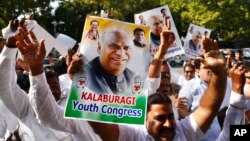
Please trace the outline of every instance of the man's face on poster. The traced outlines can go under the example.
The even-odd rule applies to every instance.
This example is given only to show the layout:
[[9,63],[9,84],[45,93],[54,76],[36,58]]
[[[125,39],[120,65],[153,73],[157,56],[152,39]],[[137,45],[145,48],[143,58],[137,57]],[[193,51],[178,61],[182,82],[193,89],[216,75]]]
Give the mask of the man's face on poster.
[[145,34],[143,31],[137,31],[135,34],[135,40],[141,43],[143,43]]
[[102,67],[108,72],[112,74],[117,76],[121,74],[125,69],[129,62],[131,58],[131,48],[133,44],[132,44],[131,40],[128,35],[120,31],[116,31],[108,33],[103,37],[102,45],[99,48],[100,60]]
[[197,45],[201,42],[202,35],[201,32],[197,31],[196,31],[193,36],[192,39],[194,44]]
[[91,26],[91,27],[92,30],[96,30],[98,27],[99,23],[96,21],[92,21]]
[[152,33],[157,36],[160,36],[161,30],[162,32],[163,23],[163,19],[159,16],[152,16],[149,18],[150,28]]

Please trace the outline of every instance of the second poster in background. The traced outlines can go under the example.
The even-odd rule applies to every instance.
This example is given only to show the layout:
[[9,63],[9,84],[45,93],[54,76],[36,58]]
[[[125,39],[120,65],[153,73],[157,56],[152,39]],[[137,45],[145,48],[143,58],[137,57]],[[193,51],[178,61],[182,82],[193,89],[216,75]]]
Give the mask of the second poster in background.
[[165,18],[169,19],[170,23],[170,29],[173,33],[174,32],[176,39],[172,45],[170,47],[166,55],[167,58],[175,56],[184,53],[184,49],[182,47],[181,41],[174,22],[173,18],[169,9],[167,5],[161,7],[146,11],[146,12],[139,13],[134,15],[136,25],[137,24],[149,26],[151,31],[150,34],[150,52],[152,56],[156,53],[160,44],[160,34],[162,30],[163,26],[163,19]]
[[201,41],[203,37],[205,37],[209,38],[211,33],[211,30],[194,24],[190,24],[188,29],[186,37],[184,43],[184,47],[186,56],[190,58],[194,58],[194,59],[198,56],[202,54],[201,49]]

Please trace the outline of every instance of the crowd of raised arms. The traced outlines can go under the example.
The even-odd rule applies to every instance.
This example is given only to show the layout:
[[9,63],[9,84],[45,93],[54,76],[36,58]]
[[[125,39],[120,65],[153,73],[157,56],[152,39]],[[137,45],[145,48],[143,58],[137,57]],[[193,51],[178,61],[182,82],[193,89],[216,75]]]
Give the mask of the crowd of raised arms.
[[[45,40],[37,40],[36,36],[32,30],[27,31],[26,27],[20,21],[19,25],[17,20],[10,21],[8,26],[13,33],[13,35],[6,38],[0,38],[0,108],[0,140],[15,141],[114,141],[230,141],[230,125],[246,125],[250,119],[250,102],[248,99],[250,95],[250,63],[243,59],[242,51],[230,52],[226,55],[220,52],[217,42],[207,37],[201,38],[201,47],[202,55],[195,59],[191,59],[183,64],[183,73],[178,82],[174,83],[171,78],[176,74],[169,64],[165,56],[168,49],[175,40],[175,35],[170,29],[168,18],[164,19],[159,36],[160,40],[158,51],[154,54],[148,69],[148,95],[145,126],[143,126],[97,122],[84,120],[64,118],[64,109],[69,95],[72,76],[79,72],[91,68],[83,68],[84,62],[83,58],[84,54],[78,53],[77,49],[69,50],[66,57],[60,57],[57,61],[53,60],[53,55],[51,52],[48,56],[49,65],[44,66],[44,60],[46,57]],[[108,32],[109,35],[103,38],[107,42],[111,40],[115,42],[126,41],[126,34],[120,31]],[[90,37],[94,39],[101,38],[98,31],[94,30],[89,31],[86,37]],[[112,71],[112,67],[108,66],[102,65],[102,60],[99,67]],[[105,56],[105,46],[100,49],[101,55]],[[21,59],[16,59],[18,50],[21,54]],[[93,21],[91,24],[99,25],[98,21]],[[118,91],[114,88],[109,88],[115,93]],[[138,31],[138,37],[139,33],[144,35],[144,31]],[[98,33],[94,37],[92,33]],[[146,44],[140,44],[142,48]],[[127,70],[123,68],[122,72]]]

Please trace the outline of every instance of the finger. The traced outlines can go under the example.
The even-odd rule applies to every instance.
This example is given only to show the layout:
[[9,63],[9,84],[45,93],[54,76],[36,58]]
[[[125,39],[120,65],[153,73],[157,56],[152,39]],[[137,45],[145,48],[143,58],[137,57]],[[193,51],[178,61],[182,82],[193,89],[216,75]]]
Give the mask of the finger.
[[246,70],[245,69],[243,64],[240,64],[237,69],[238,70],[241,72],[242,70]]
[[24,30],[23,28],[19,28],[19,31],[21,36],[24,40],[24,41],[26,44],[30,44],[31,42],[28,36]]
[[201,40],[202,44],[202,48],[201,46],[202,50],[203,55],[204,54],[208,52],[207,43],[208,45],[207,41],[208,43],[207,38],[202,38],[202,42]]
[[29,30],[29,33],[33,42],[37,42],[37,39],[33,31],[31,30]]
[[212,39],[207,39],[209,40],[209,44],[208,47],[209,51],[212,50],[213,50],[214,46],[213,48],[214,44],[214,43]]
[[16,44],[21,53],[22,54],[26,54],[28,52],[28,48],[24,46],[19,42],[21,41],[17,41]]
[[40,44],[39,49],[39,58],[41,59],[45,59],[46,53],[45,42],[44,38],[43,40],[41,40],[39,44]]
[[20,34],[20,33],[17,34],[13,37],[15,38],[17,42],[16,41],[17,46],[21,52],[25,50],[27,48],[27,44],[23,41],[23,39]]
[[245,74],[246,70],[244,67],[241,71],[240,69],[240,73],[241,75]]

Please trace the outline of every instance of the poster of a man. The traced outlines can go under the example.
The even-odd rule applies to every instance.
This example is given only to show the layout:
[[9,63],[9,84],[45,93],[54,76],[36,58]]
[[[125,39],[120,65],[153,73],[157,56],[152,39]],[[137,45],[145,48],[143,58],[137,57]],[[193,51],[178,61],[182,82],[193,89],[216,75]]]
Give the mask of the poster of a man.
[[201,39],[206,36],[207,37],[209,37],[211,32],[211,30],[207,29],[197,25],[191,24],[190,24],[185,40],[184,47],[186,55],[190,58],[195,58],[201,54]]
[[191,50],[196,51],[200,51],[201,47],[201,44],[200,44],[202,37],[202,33],[199,31],[195,31],[192,35],[192,40],[191,38],[188,42],[188,48]]
[[88,81],[89,83],[88,87],[97,93],[112,93],[116,94],[120,92],[124,91],[128,89],[135,74],[134,72],[127,68],[127,66],[131,59],[131,52],[133,45],[132,41],[126,33],[122,30],[114,29],[103,33],[100,45],[97,51],[100,55],[96,57],[87,64],[85,65],[85,69],[87,69],[87,72],[90,72]]
[[164,6],[153,9],[140,13],[134,15],[136,24],[140,24],[141,23],[137,20],[141,15],[146,19],[147,23],[147,24],[150,28],[150,52],[152,56],[156,53],[160,44],[160,34],[162,30],[163,26],[163,22],[165,19],[168,24],[169,30],[173,31],[175,35],[176,39],[169,49],[167,53],[166,52],[166,57],[171,57],[176,55],[183,54],[184,52],[181,41],[179,36],[170,11],[167,5],[165,6]]
[[98,20],[94,20],[90,22],[90,28],[87,33],[86,36],[86,38],[93,40],[95,40],[99,39],[99,30],[98,32],[99,21]]
[[[69,102],[68,100],[69,105],[66,112],[66,117],[78,117],[90,120],[95,120],[109,122],[127,123],[130,118],[136,118],[135,122],[139,123],[143,123],[144,119],[141,112],[144,111],[145,104],[135,104],[138,102],[145,100],[147,89],[146,81],[149,62],[149,52],[146,56],[145,52],[149,50],[149,27],[122,22],[109,19],[91,16],[86,17],[86,23],[88,23],[93,20],[96,20],[100,22],[99,31],[100,37],[98,41],[98,45],[90,40],[88,40],[83,36],[81,42],[80,51],[82,54],[84,62],[83,71],[74,75]],[[121,114],[109,113],[104,108],[118,108],[123,109],[129,108],[132,110],[139,111],[133,116],[125,117],[121,117]],[[71,103],[82,103],[85,105],[95,105],[96,109],[95,111],[86,111],[90,114],[81,114],[85,111],[77,110],[79,111],[73,110]],[[145,46],[141,48],[135,46],[133,40],[136,32],[140,32],[143,31],[143,41],[145,42]],[[83,35],[87,32],[89,24],[85,24]],[[145,60],[148,60],[148,65],[145,65]],[[140,78],[140,85],[138,85],[138,78]],[[130,99],[130,102],[124,99]],[[91,52],[96,52],[96,54],[90,53]]]
[[134,34],[134,40],[133,41],[135,46],[138,47],[145,47],[146,45],[144,42],[145,35],[145,31],[144,30],[140,28],[136,28],[136,30],[135,28],[133,32]]
[[[149,31],[148,27],[129,25],[131,24],[123,24],[107,20],[103,18],[88,18],[86,22],[87,23],[92,19],[91,21],[98,21],[103,24],[99,28],[100,39],[98,41],[98,45],[82,37],[82,41],[80,50],[84,55],[85,64],[84,68],[86,71],[87,77],[87,88],[97,93],[108,93],[121,94],[125,91],[132,92],[131,84],[135,76],[136,76],[135,71],[139,74],[146,74],[146,72],[138,72],[138,64],[132,64],[139,61],[132,61],[135,60],[144,60],[141,58],[146,58],[135,48],[144,48],[140,51],[148,50],[147,44],[149,44]],[[141,62],[141,66],[144,67],[145,66],[145,62]],[[85,29],[89,29],[86,26]],[[86,32],[84,29],[84,33]]]
[[146,20],[145,20],[143,15],[140,15],[139,17],[140,25],[147,25],[147,24]]

